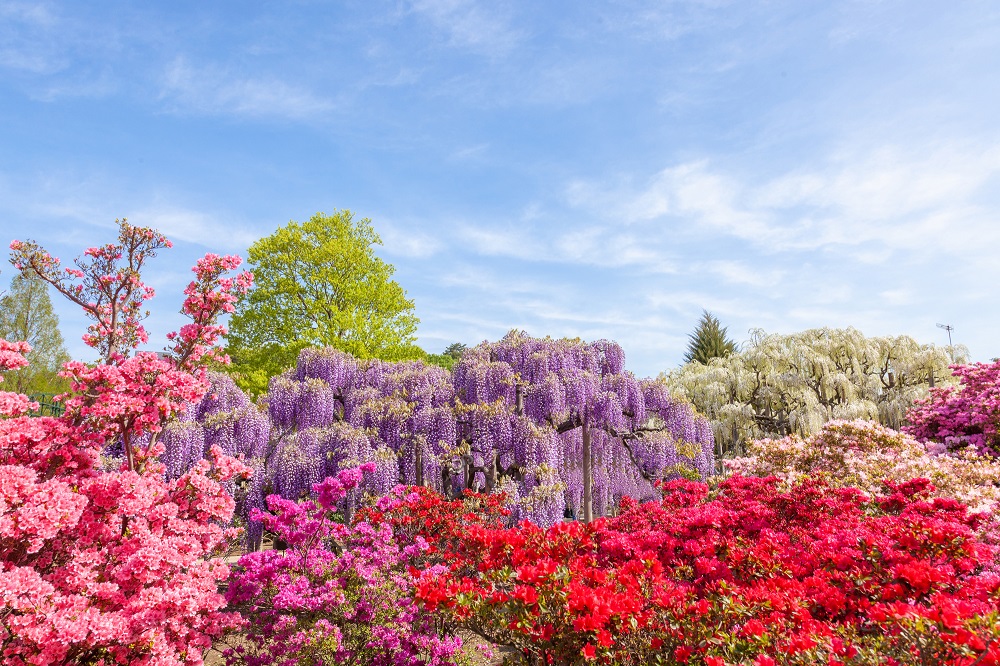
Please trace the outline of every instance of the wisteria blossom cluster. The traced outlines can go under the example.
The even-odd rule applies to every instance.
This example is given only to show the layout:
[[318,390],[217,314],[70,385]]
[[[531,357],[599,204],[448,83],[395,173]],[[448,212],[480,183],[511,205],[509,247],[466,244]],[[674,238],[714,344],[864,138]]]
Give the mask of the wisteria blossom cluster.
[[[465,663],[461,640],[457,636],[441,635],[434,617],[418,606],[413,596],[412,563],[429,546],[421,537],[402,547],[395,542],[392,527],[386,521],[376,526],[362,519],[347,527],[335,519],[339,503],[361,484],[364,475],[376,472],[372,463],[341,471],[312,488],[317,499],[297,503],[272,494],[267,499],[270,512],[259,512],[256,518],[288,544],[287,550],[255,552],[242,557],[227,592],[227,600],[250,620],[237,646],[226,652],[229,665],[264,666],[291,664],[328,664],[349,663],[361,666],[449,666]],[[382,510],[391,511],[395,502],[402,501],[402,494],[389,494],[379,505]]]
[[[313,485],[345,468],[371,462],[376,469],[364,479],[363,490],[376,497],[385,495],[399,483],[439,486],[446,452],[455,446],[455,424],[452,409],[453,388],[446,370],[416,362],[359,361],[345,353],[329,348],[303,350],[294,369],[272,380],[266,397],[274,451],[268,462],[268,479],[272,491],[290,500],[309,496]],[[346,496],[343,508],[349,516],[359,504],[361,488]]]
[[167,479],[178,478],[205,456],[214,445],[227,455],[238,458],[254,471],[250,480],[228,485],[228,489],[236,501],[236,514],[244,528],[244,545],[252,550],[259,546],[262,536],[262,527],[259,521],[250,521],[250,511],[265,508],[264,499],[268,482],[266,463],[270,449],[271,424],[266,413],[251,402],[242,390],[237,387],[229,375],[210,371],[203,376],[208,385],[203,397],[190,405],[186,411],[168,422],[158,436],[164,447],[164,452],[160,459],[165,466]]
[[981,454],[1000,456],[1000,359],[990,363],[951,366],[952,372],[960,381],[959,385],[932,389],[929,398],[917,402],[907,415],[910,425],[902,428],[921,441],[936,442],[948,450],[967,448]]
[[[169,243],[156,232],[120,223],[120,244],[91,249],[65,277],[56,273],[59,263],[33,243],[12,243],[12,262],[50,281],[95,320],[87,340],[102,352],[103,361],[94,365],[69,363],[64,373],[73,380],[63,418],[26,416],[26,397],[4,397],[0,414],[0,652],[6,665],[145,663],[151,666],[198,665],[213,639],[239,624],[239,617],[227,611],[217,586],[228,578],[229,569],[222,561],[209,559],[234,535],[228,528],[235,504],[223,486],[251,470],[215,447],[177,478],[167,481],[159,459],[164,447],[155,439],[165,422],[202,397],[205,387],[191,372],[217,338],[216,309],[197,310],[198,329],[184,355],[161,360],[149,353],[128,357],[134,345],[146,340],[138,306],[153,292],[142,284],[138,271],[144,260]],[[198,274],[196,290],[211,304],[228,301],[225,295],[208,296],[215,286],[224,291],[238,287],[212,270]],[[23,366],[26,345],[0,342],[0,370]],[[100,452],[116,441],[125,447],[125,461],[119,470],[101,469]]]
[[[345,516],[349,519],[364,494],[380,498],[399,483],[432,488],[452,498],[468,490],[503,494],[514,519],[530,519],[542,525],[562,520],[567,510],[584,518],[611,512],[621,496],[653,497],[655,481],[680,477],[703,479],[715,471],[711,427],[685,403],[671,399],[662,382],[640,381],[623,370],[624,355],[617,343],[538,340],[515,331],[498,343],[485,343],[466,354],[453,373],[418,362],[360,361],[336,349],[304,349],[295,368],[271,380],[265,399],[268,424],[243,396],[227,418],[228,451],[246,454],[260,472],[241,506],[242,514],[263,506],[263,497],[270,492],[294,501],[312,496],[312,486],[348,467],[373,462],[375,471],[344,499]],[[176,475],[209,443],[204,437],[223,412],[197,407],[192,417],[171,427],[165,437],[169,467]],[[259,526],[252,523],[248,535],[251,546],[259,541]],[[223,393],[235,395],[236,387],[227,387]]]
[[591,342],[534,338],[515,330],[497,343],[486,343],[466,352],[454,369],[454,388],[460,405],[458,425],[466,469],[483,475],[484,485],[469,483],[477,477],[469,473],[463,487],[490,490],[500,488],[519,501],[510,505],[517,517],[548,525],[561,519],[565,506],[584,519],[609,513],[621,496],[652,497],[654,482],[680,476],[703,478],[714,473],[713,436],[709,422],[696,416],[688,404],[672,399],[662,382],[638,379],[624,369],[624,352],[618,344],[603,340]]
[[925,479],[885,486],[884,493],[870,499],[855,489],[836,489],[812,479],[782,490],[778,480],[734,476],[710,493],[706,485],[681,479],[666,484],[662,501],[640,504],[625,499],[622,514],[590,523],[558,523],[546,529],[525,522],[514,529],[471,527],[460,549],[450,551],[448,569],[430,569],[418,582],[417,595],[424,606],[460,626],[517,649],[529,664],[683,664],[714,666],[797,664],[865,665],[938,664],[970,666],[1000,662],[1000,577],[993,571],[995,549],[975,539],[980,519],[955,500],[928,497],[933,489]]
[[756,440],[747,445],[747,457],[728,460],[724,463],[728,471],[748,476],[776,476],[788,486],[808,476],[822,475],[831,485],[857,488],[868,494],[878,493],[885,479],[901,483],[916,478],[928,478],[936,488],[934,495],[956,499],[976,511],[994,510],[1000,497],[1000,488],[995,483],[1000,477],[1000,461],[966,450],[950,455],[938,455],[910,436],[868,421],[833,421],[826,423],[818,434],[806,437],[794,435],[781,439]]

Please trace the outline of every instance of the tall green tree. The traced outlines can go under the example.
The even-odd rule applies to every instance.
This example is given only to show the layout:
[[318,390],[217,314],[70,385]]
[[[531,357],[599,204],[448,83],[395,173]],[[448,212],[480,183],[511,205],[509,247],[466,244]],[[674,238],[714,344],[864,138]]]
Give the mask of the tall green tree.
[[69,388],[68,380],[57,376],[63,364],[70,360],[60,331],[58,318],[53,309],[46,282],[26,274],[18,274],[12,280],[9,290],[0,300],[0,337],[12,341],[27,341],[33,350],[25,356],[31,365],[6,374],[2,389],[29,394],[63,392]]
[[303,347],[330,346],[363,359],[400,360],[424,356],[414,340],[418,320],[414,313],[414,304],[400,285],[393,280],[394,267],[375,256],[375,247],[382,244],[369,219],[356,220],[350,211],[344,210],[328,215],[318,213],[305,223],[293,222],[251,245],[248,260],[254,276],[254,287],[239,303],[231,320],[227,346],[233,361],[231,372],[241,388],[256,395],[266,390],[268,379],[293,365]]
[[695,361],[706,364],[713,358],[725,358],[736,352],[736,344],[727,337],[727,327],[722,327],[719,320],[706,310],[694,332],[689,335],[690,341],[684,358],[685,362]]

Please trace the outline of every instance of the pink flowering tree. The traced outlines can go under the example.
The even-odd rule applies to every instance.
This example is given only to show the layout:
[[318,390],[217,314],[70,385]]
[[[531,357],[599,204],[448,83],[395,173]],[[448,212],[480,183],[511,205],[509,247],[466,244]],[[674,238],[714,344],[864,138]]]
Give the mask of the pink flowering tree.
[[[66,413],[60,418],[28,416],[32,405],[24,395],[0,393],[0,652],[4,664],[102,664],[197,665],[214,638],[239,625],[239,616],[227,612],[217,585],[230,574],[225,564],[210,557],[236,535],[226,527],[233,515],[233,502],[223,484],[248,473],[248,468],[215,448],[181,477],[166,482],[158,457],[164,448],[155,438],[163,424],[205,393],[199,365],[220,354],[212,349],[223,331],[216,319],[250,283],[250,276],[224,277],[240,261],[234,257],[206,257],[195,268],[196,278],[188,289],[184,309],[193,321],[174,337],[170,356],[162,359],[149,352],[128,356],[146,338],[140,305],[153,294],[138,275],[145,261],[170,243],[157,232],[120,222],[119,243],[89,249],[73,268],[60,271],[58,261],[33,242],[12,242],[12,263],[39,276],[82,307],[95,320],[84,339],[102,354],[98,364],[68,363],[63,373],[72,380],[72,392],[65,397]],[[0,340],[0,371],[24,366],[26,344]],[[123,442],[127,457],[118,471],[102,470],[99,453],[112,442]]]
[[951,366],[954,375],[959,378],[959,385],[932,389],[930,395],[926,400],[918,401],[907,416],[910,425],[902,429],[922,441],[938,443],[942,448],[950,450],[968,448],[981,454],[1000,455],[1000,360],[989,363]]
[[[153,229],[133,226],[120,220],[118,243],[89,248],[75,263],[77,268],[61,268],[61,263],[33,241],[12,241],[11,263],[22,271],[32,273],[82,308],[93,321],[82,340],[99,351],[102,361],[94,366],[74,361],[65,366],[65,375],[71,379],[74,394],[65,402],[70,414],[78,422],[108,436],[109,441],[121,441],[128,469],[135,470],[140,458],[146,458],[157,439],[151,438],[145,451],[137,452],[134,445],[142,433],[157,433],[163,423],[176,412],[165,395],[196,403],[204,393],[203,366],[208,361],[228,362],[228,357],[215,346],[226,331],[217,318],[234,310],[234,301],[249,289],[253,276],[246,271],[232,278],[225,274],[241,265],[240,257],[209,254],[198,261],[193,269],[195,278],[184,291],[186,297],[181,311],[193,321],[167,336],[171,342],[166,359],[148,352],[128,356],[136,347],[149,341],[141,321],[149,315],[141,308],[156,292],[141,281],[140,270],[161,249],[171,247],[171,242]],[[133,390],[124,394],[120,389],[123,382]]]

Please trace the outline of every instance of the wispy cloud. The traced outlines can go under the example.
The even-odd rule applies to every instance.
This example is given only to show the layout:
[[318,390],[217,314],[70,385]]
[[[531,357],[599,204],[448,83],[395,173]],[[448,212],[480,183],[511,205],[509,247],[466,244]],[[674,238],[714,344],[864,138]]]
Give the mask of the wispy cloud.
[[495,226],[460,224],[457,228],[456,235],[469,251],[482,256],[511,258],[529,262],[579,265],[606,268],[619,268],[632,267],[646,272],[661,273],[672,273],[676,271],[675,263],[668,254],[651,245],[648,238],[616,228],[599,225],[581,225],[574,220],[550,215],[543,218],[529,205],[530,220],[519,225]]
[[767,287],[774,286],[780,283],[786,272],[780,269],[763,269],[759,266],[755,266],[743,261],[725,260],[718,260],[705,263],[703,267],[706,272],[718,276],[725,282],[731,284],[749,285],[755,287]]
[[178,57],[168,66],[164,75],[160,97],[177,112],[203,114],[228,114],[252,117],[275,117],[298,121],[314,118],[336,109],[335,101],[314,94],[308,90],[271,77],[247,77],[229,70],[212,66],[200,67],[193,66],[184,57]]
[[48,3],[38,2],[0,2],[0,67],[23,71],[33,74],[51,74],[67,67],[69,63],[67,55],[61,51],[53,41],[51,33],[57,27],[58,18]]
[[478,0],[416,0],[409,5],[415,13],[427,17],[436,28],[445,32],[448,36],[448,43],[453,46],[465,48],[491,56],[502,56],[512,51],[524,37],[524,32],[513,28],[510,14],[505,8],[504,3],[494,2],[482,2]]
[[410,225],[397,221],[381,219],[378,226],[378,232],[387,253],[408,258],[428,258],[440,251],[442,247],[442,242],[433,236],[417,229],[415,225]]
[[957,143],[906,149],[889,145],[865,152],[855,150],[830,156],[822,168],[799,169],[762,178],[724,171],[716,165],[721,159],[692,161],[660,171],[643,189],[611,189],[576,181],[567,188],[567,200],[574,206],[587,208],[595,214],[612,209],[633,226],[665,219],[682,220],[696,232],[729,235],[770,251],[814,250],[832,246],[859,246],[870,242],[890,250],[927,250],[957,252],[973,243],[1000,243],[1000,229],[984,199],[1000,177],[1000,144],[974,145]]
[[158,229],[169,238],[220,250],[235,251],[242,251],[259,238],[260,234],[248,225],[234,220],[228,220],[215,215],[165,202],[155,202],[150,205],[137,208],[130,216],[130,222]]
[[184,203],[182,196],[166,194],[162,191],[133,192],[130,196],[121,196],[121,192],[127,190],[118,179],[96,173],[84,177],[68,172],[36,177],[0,173],[0,213],[16,213],[47,224],[69,229],[68,234],[88,235],[79,230],[95,227],[103,228],[103,236],[115,228],[115,220],[124,217],[136,225],[156,228],[172,240],[194,244],[217,251],[241,252],[260,236],[260,231],[251,224],[227,212],[209,212]]

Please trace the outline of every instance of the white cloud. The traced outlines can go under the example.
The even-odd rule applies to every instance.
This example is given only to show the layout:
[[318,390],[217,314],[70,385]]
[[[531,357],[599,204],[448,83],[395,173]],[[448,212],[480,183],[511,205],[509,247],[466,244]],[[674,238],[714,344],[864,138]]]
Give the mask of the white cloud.
[[0,2],[0,67],[24,71],[33,74],[51,74],[66,68],[70,62],[61,48],[53,39],[52,32],[57,26],[58,19],[47,3],[9,2]]
[[147,207],[137,209],[128,217],[131,223],[156,229],[172,240],[177,240],[196,244],[219,251],[225,248],[232,251],[242,251],[259,238],[259,233],[241,223],[219,218],[218,216],[165,203],[156,203]]
[[172,240],[195,244],[217,251],[242,251],[261,235],[253,226],[225,212],[215,213],[197,209],[180,202],[181,197],[160,192],[139,192],[126,197],[119,193],[135,188],[122,185],[122,181],[96,173],[80,176],[74,173],[57,173],[38,178],[0,173],[0,209],[28,219],[45,220],[47,224],[65,228],[61,234],[67,242],[74,236],[85,237],[94,233],[79,231],[93,226],[109,231],[116,228],[115,219],[126,218],[133,224],[157,229]]
[[177,57],[167,69],[163,79],[161,98],[172,103],[177,111],[207,114],[230,114],[254,117],[277,117],[300,121],[316,117],[333,110],[336,106],[332,100],[317,96],[309,91],[274,78],[240,76],[229,71],[213,67],[198,68],[191,65],[182,57]]
[[547,254],[543,241],[528,230],[485,228],[479,225],[463,223],[457,226],[456,232],[458,239],[471,251],[477,254],[488,256],[501,256],[519,259],[540,261],[546,259]]
[[502,3],[492,2],[480,2],[476,0],[416,0],[410,5],[413,11],[428,18],[437,28],[447,33],[450,45],[466,48],[492,56],[503,56],[513,50],[524,38],[523,33],[513,28],[509,14],[505,12]]
[[1000,176],[1000,144],[973,145],[956,143],[915,147],[886,146],[871,150],[843,152],[827,159],[821,168],[801,169],[766,177],[744,177],[721,170],[708,160],[693,161],[662,170],[641,189],[622,187],[608,190],[583,182],[572,182],[566,191],[569,204],[589,209],[596,217],[615,211],[638,232],[654,221],[672,220],[677,228],[708,236],[722,234],[751,243],[769,252],[818,249],[834,246],[863,246],[865,252],[881,259],[881,249],[959,253],[971,246],[1000,245],[1000,225],[995,224],[994,201],[984,201]]
[[778,269],[763,269],[759,266],[753,266],[741,261],[725,260],[707,262],[704,266],[705,270],[722,278],[726,283],[747,285],[755,287],[771,287],[780,283],[786,272]]
[[441,250],[443,244],[432,236],[414,228],[414,224],[405,229],[403,224],[382,219],[379,223],[378,233],[383,242],[383,246],[388,253],[395,255],[414,258],[426,258],[432,256]]

